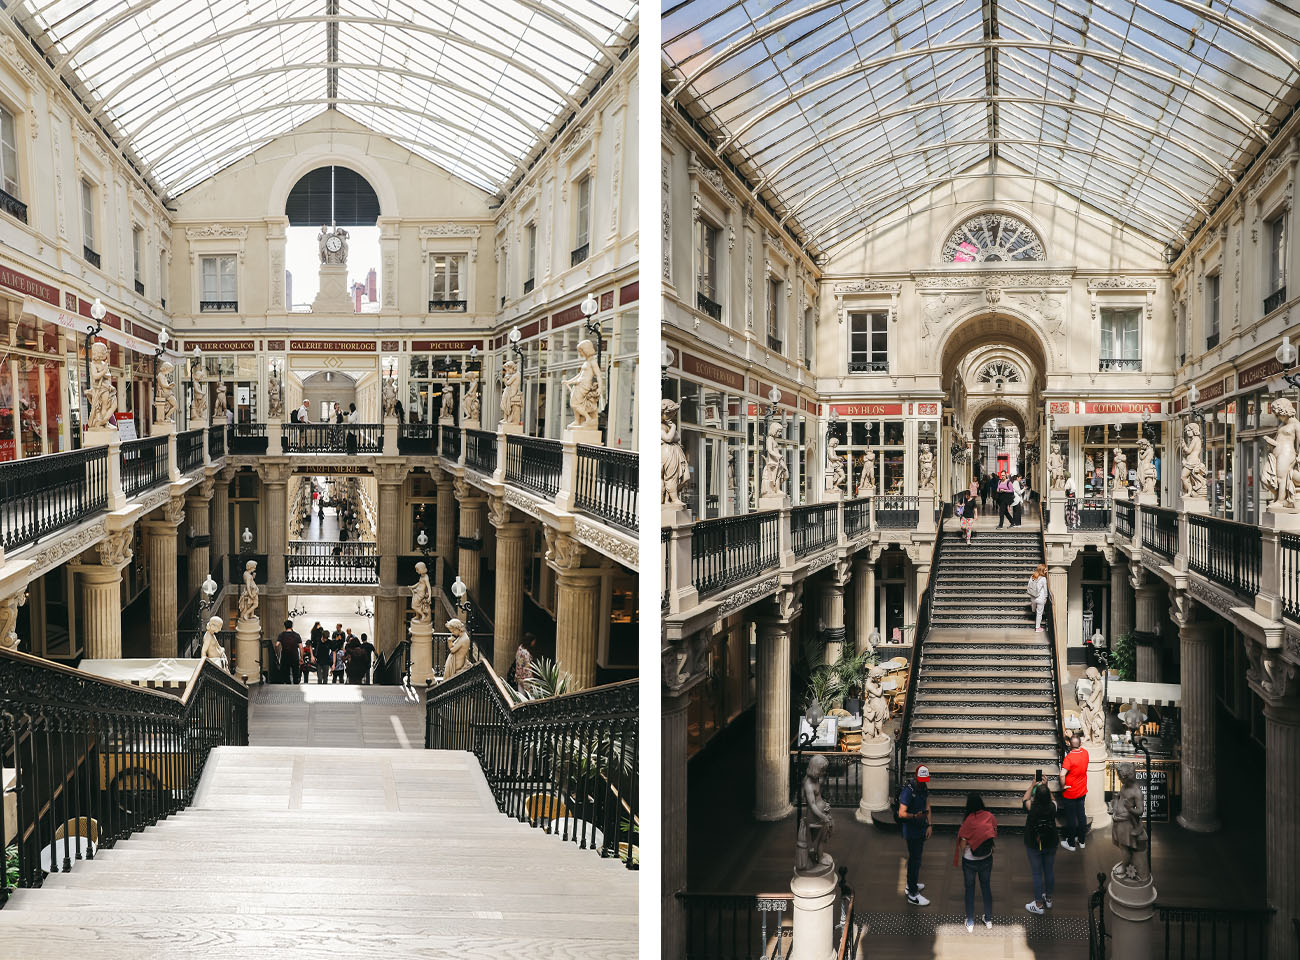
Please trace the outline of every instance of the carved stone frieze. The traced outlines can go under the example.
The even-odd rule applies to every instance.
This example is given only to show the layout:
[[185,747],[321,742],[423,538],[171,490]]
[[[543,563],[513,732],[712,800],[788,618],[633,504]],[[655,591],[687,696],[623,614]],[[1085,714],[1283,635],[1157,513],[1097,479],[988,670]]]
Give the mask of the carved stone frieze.
[[901,293],[902,283],[896,282],[868,279],[836,284],[833,288],[833,293],[837,296],[857,294],[869,294],[876,293],[894,295]]
[[503,496],[489,496],[487,505],[488,519],[492,526],[497,527],[504,526],[511,522],[511,507]]
[[69,557],[80,553],[105,535],[107,528],[107,521],[102,518],[68,535],[55,540],[45,545],[30,558],[34,566],[33,578],[42,575]]
[[736,206],[738,201],[735,195],[727,186],[721,173],[715,169],[709,168],[700,168],[700,175],[722,198],[730,206]]
[[918,276],[914,283],[918,289],[980,289],[992,287],[1006,288],[1013,287],[1063,288],[1069,286],[1071,275],[1067,272],[1056,273],[1026,272],[965,273],[955,272],[948,274]]
[[183,520],[185,515],[184,508],[185,502],[183,497],[172,497],[163,506],[163,512],[164,520],[173,524],[178,524]]
[[206,239],[232,239],[245,240],[249,229],[246,225],[238,226],[212,223],[201,227],[186,227],[185,232],[187,240]]
[[536,519],[541,519],[538,503],[523,492],[511,487],[507,487],[504,492],[504,498],[507,503]]
[[[1234,598],[1224,594],[1197,580],[1189,578],[1188,590],[1197,600],[1202,602],[1207,606],[1226,616],[1230,615],[1233,608],[1240,606],[1240,602]],[[1130,568],[1138,566],[1135,564],[1130,564]]]
[[477,224],[466,224],[449,222],[420,226],[418,235],[421,239],[444,238],[478,238],[481,233],[481,226]]
[[722,617],[744,608],[775,593],[780,587],[779,577],[773,576],[763,580],[756,582],[734,592],[724,598],[719,605],[719,613]]
[[670,696],[679,696],[707,677],[708,654],[711,639],[707,633],[701,631],[676,641],[665,644],[661,652],[665,693]]
[[1098,290],[1155,290],[1157,286],[1156,280],[1152,278],[1121,276],[1115,277],[1093,278],[1088,281],[1087,287],[1089,291]]
[[638,542],[634,539],[626,539],[599,525],[575,518],[573,531],[573,535],[584,544],[611,558],[634,571],[638,570],[639,562]]
[[839,548],[832,548],[814,556],[807,561],[808,565],[808,574],[811,575],[829,566],[835,562]]
[[471,496],[471,488],[465,477],[456,477],[453,481],[453,488],[456,499],[460,501],[467,499]]
[[1294,697],[1300,694],[1300,665],[1283,657],[1280,651],[1267,649],[1259,643],[1248,642],[1245,647],[1249,663],[1247,678],[1249,685],[1268,701]]

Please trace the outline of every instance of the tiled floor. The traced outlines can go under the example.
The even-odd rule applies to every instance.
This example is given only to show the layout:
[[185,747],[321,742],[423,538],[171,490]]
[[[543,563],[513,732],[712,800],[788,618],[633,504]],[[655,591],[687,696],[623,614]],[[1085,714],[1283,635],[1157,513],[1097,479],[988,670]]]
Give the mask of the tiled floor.
[[367,686],[343,684],[261,685],[250,691],[249,720],[250,744],[257,746],[368,748],[423,748],[425,710],[418,694],[399,686]]

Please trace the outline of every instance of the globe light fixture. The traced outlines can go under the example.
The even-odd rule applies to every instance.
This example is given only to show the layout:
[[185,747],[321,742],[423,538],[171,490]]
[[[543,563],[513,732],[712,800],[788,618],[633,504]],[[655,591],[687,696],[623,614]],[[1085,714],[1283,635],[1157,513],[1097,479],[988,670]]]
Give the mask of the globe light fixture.
[[105,318],[107,311],[99,298],[96,298],[93,303],[90,309],[90,314],[92,318],[99,322]]
[[458,574],[451,587],[452,593],[456,597],[458,605],[463,599],[467,593],[467,586]]
[[210,599],[218,591],[218,586],[212,578],[209,572],[201,585],[201,589],[204,596]]
[[1275,357],[1282,369],[1281,375],[1288,385],[1295,389],[1300,389],[1300,375],[1290,373],[1290,368],[1296,364],[1297,358],[1297,349],[1290,341],[1289,336],[1283,336],[1282,340],[1275,353]]

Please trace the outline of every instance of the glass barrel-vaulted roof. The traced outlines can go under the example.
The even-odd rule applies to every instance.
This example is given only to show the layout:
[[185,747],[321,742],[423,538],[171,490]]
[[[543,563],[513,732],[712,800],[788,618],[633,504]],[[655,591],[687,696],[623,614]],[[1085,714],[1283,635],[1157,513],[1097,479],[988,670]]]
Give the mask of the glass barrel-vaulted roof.
[[707,112],[702,121],[719,148],[746,169],[754,185],[808,244],[823,250],[936,185],[986,170],[989,158],[1001,158],[1031,177],[1047,181],[1151,237],[1180,246],[1300,98],[1300,5],[1272,0],[727,0],[667,0],[662,24],[667,96],[689,110],[693,101]]
[[27,0],[7,7],[113,138],[166,196],[176,195],[326,109],[333,108],[489,192],[499,192],[557,115],[576,107],[589,77],[615,65],[633,33],[637,8],[634,0],[165,0],[114,3],[80,0]]

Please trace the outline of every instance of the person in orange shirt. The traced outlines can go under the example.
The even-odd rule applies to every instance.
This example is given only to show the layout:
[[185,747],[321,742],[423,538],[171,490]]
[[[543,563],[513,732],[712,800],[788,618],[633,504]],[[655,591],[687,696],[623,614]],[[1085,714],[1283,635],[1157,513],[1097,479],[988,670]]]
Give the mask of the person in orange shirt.
[[1087,791],[1087,772],[1090,754],[1081,746],[1081,739],[1077,735],[1070,738],[1070,749],[1064,758],[1060,772],[1065,821],[1061,846],[1071,852],[1085,847],[1085,836],[1088,826],[1085,813],[1085,799]]

